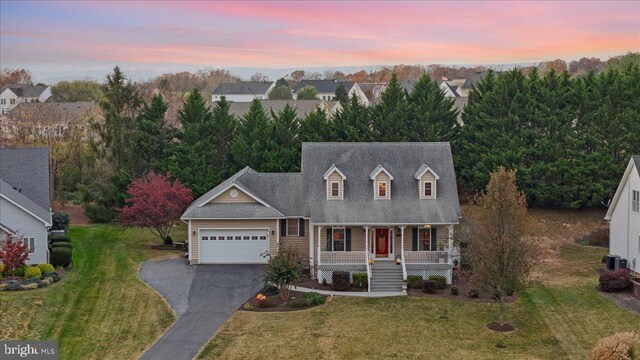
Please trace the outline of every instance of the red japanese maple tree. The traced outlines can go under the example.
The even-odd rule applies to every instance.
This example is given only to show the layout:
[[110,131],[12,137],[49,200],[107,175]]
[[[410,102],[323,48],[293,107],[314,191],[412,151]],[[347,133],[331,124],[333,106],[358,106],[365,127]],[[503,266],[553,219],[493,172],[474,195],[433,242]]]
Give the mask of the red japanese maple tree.
[[128,188],[127,192],[129,196],[124,207],[120,211],[117,221],[125,227],[148,227],[152,232],[163,240],[167,242],[171,230],[180,216],[193,200],[191,190],[187,188],[177,181],[172,184],[166,176],[151,173],[143,178],[135,180]]
[[4,266],[4,271],[13,275],[15,269],[20,266],[24,265],[25,261],[29,259],[27,244],[14,235],[9,235],[4,241],[0,242],[0,258]]

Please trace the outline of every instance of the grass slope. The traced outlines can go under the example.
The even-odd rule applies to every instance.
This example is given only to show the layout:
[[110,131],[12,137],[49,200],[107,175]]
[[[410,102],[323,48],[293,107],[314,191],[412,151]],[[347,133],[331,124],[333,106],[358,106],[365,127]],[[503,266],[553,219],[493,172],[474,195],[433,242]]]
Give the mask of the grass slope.
[[149,257],[148,243],[157,242],[147,230],[123,230],[117,226],[105,225],[94,225],[85,227],[73,227],[69,232],[74,248],[74,269],[60,282],[50,287],[34,291],[0,292],[0,339],[59,339],[60,359],[127,359],[136,358],[161,335],[174,320],[174,315],[159,295],[137,279],[137,271],[140,263]]
[[[536,269],[535,284],[522,294],[517,302],[507,305],[507,319],[516,325],[517,331],[507,334],[496,333],[485,328],[485,324],[497,319],[497,305],[419,298],[389,298],[383,299],[337,298],[324,306],[304,311],[287,313],[264,313],[238,312],[227,321],[200,354],[201,359],[225,358],[230,359],[263,358],[296,359],[383,358],[417,359],[432,358],[513,359],[584,359],[597,340],[616,332],[640,329],[640,317],[622,309],[596,291],[597,275],[593,269],[601,267],[600,260],[607,250],[573,244],[572,239],[601,224],[602,214],[597,211],[536,211],[531,212],[545,226],[540,240],[549,243],[544,246],[549,255]],[[500,350],[494,346],[502,338],[508,347]],[[439,319],[444,309],[447,309],[449,320]]]

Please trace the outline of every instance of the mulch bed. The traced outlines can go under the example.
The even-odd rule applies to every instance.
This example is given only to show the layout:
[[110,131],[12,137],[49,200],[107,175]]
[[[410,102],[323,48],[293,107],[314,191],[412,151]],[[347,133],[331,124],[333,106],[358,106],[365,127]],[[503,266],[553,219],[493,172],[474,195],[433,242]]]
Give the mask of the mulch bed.
[[153,244],[155,245],[150,245],[150,248],[153,250],[171,250],[175,251],[182,250],[186,250],[179,247],[175,247],[174,245],[162,244]]
[[[624,309],[633,313],[640,314],[640,298],[635,297],[631,289],[623,292],[605,292],[601,291],[599,285],[595,288],[599,292],[604,296],[610,299],[620,307]],[[603,268],[595,269],[595,270],[600,276],[608,270]]]
[[[303,310],[315,307],[320,305],[309,306],[307,307],[298,307],[294,308],[286,306],[286,305],[281,299],[279,295],[273,295],[267,297],[273,302],[274,306],[270,307],[264,308],[259,307],[259,302],[256,296],[251,297],[247,302],[252,307],[251,311],[260,312],[283,312]],[[304,298],[307,293],[293,290],[290,290],[290,301]],[[322,295],[325,299],[326,303],[328,296]],[[244,304],[238,310],[244,310]]]
[[[318,290],[336,291],[330,285],[323,285],[316,280],[308,279],[301,282],[295,284],[295,286],[298,286]],[[366,288],[362,288],[351,285],[346,291],[359,292],[366,292],[367,290]]]
[[[457,287],[460,295],[451,295],[450,285],[445,289],[438,289],[435,294],[430,294],[422,292],[422,289],[408,289],[407,291],[408,295],[414,297],[437,298],[452,299],[478,303],[499,303],[499,301],[495,299],[487,292],[480,290],[478,298],[473,298],[469,297],[469,291],[472,289],[480,289],[480,287],[475,284],[469,279],[465,277],[454,277],[454,281],[453,285]],[[506,300],[507,303],[513,302],[517,300],[517,296],[508,296]]]
[[491,330],[501,332],[510,332],[515,330],[515,327],[509,323],[505,322],[502,325],[498,322],[492,322],[488,324],[487,323],[486,327]]

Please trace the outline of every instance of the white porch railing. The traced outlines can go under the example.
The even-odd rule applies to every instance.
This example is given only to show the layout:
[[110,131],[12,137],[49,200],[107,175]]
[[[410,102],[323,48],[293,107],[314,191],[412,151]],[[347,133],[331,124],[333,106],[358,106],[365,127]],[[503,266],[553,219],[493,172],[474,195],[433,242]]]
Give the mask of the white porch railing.
[[406,264],[449,264],[449,255],[447,251],[405,251],[404,254],[404,260]]
[[320,263],[323,265],[365,265],[367,262],[367,258],[366,251],[320,251]]

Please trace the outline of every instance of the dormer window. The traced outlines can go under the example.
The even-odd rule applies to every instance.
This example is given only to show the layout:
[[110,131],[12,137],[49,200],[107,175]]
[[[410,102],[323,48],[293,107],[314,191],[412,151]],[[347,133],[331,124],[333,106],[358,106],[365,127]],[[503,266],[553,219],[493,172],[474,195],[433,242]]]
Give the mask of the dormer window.
[[327,186],[327,200],[342,200],[344,197],[344,181],[346,178],[342,172],[334,165],[333,165],[323,174],[323,178],[326,182]]
[[391,199],[391,180],[393,180],[393,177],[382,165],[378,165],[372,172],[370,175],[370,179],[373,180],[374,189],[374,199],[378,200]]
[[437,181],[439,180],[439,176],[428,166],[424,163],[418,170],[415,174],[415,177],[418,181],[418,187],[420,199],[437,199]]

